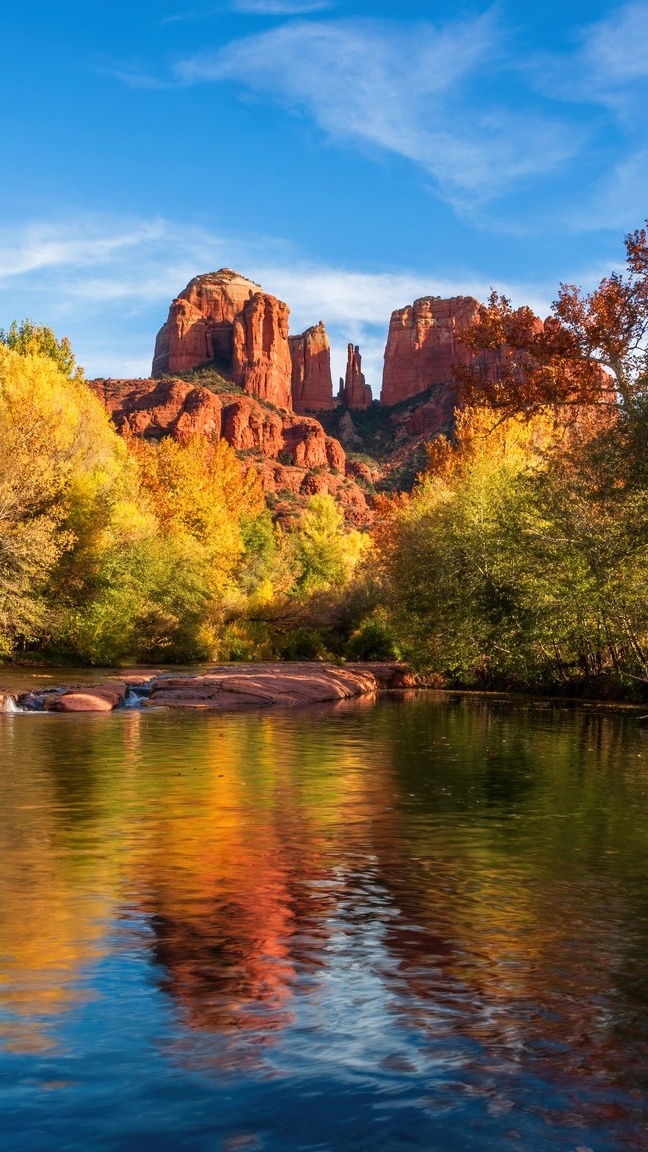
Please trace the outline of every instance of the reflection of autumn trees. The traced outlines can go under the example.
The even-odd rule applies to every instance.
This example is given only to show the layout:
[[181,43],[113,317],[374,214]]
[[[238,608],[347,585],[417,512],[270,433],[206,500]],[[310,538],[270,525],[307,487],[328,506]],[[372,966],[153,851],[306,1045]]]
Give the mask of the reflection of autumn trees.
[[[169,809],[178,804],[175,817],[161,815],[149,831],[147,850],[139,862],[139,883],[149,895],[145,903],[156,936],[155,957],[166,968],[165,987],[173,994],[190,1026],[221,1031],[261,1028],[267,1033],[291,1021],[291,1000],[297,987],[316,984],[330,932],[329,923],[340,897],[339,884],[331,882],[344,847],[337,838],[347,838],[359,816],[357,803],[363,800],[363,767],[353,749],[314,747],[309,732],[298,726],[266,719],[259,723],[227,729],[209,752],[214,759],[199,810],[186,814],[186,795],[168,796]],[[175,869],[165,866],[170,859],[176,861]]]
[[642,1056],[648,994],[637,958],[645,941],[647,848],[638,813],[648,810],[645,758],[633,722],[530,705],[428,696],[406,702],[310,713],[223,718],[133,714],[76,724],[72,746],[67,718],[2,718],[5,725],[24,723],[8,783],[8,818],[2,825],[3,898],[7,907],[0,948],[9,959],[0,998],[21,1020],[20,1046],[43,1042],[34,1015],[56,1016],[76,1003],[80,976],[107,947],[100,918],[121,908],[147,915],[160,980],[190,1031],[183,1044],[183,1060],[216,1035],[208,1060],[243,1059],[241,1044],[269,1038],[294,1023],[300,999],[332,995],[324,980],[337,948],[372,971],[373,1012],[403,1023],[403,1033],[440,1052],[460,1036],[474,1041],[475,1062],[487,1056],[513,1069],[532,1062],[544,1077],[595,1077],[606,1086],[623,1079],[628,1048]]
[[81,970],[102,954],[105,921],[115,908],[111,861],[96,854],[91,862],[66,851],[66,830],[61,819],[61,796],[56,778],[43,756],[43,728],[19,729],[13,717],[1,717],[0,742],[3,746],[2,801],[0,820],[0,1008],[0,1041],[19,1051],[39,1051],[50,1044],[46,1022],[55,1020],[86,999],[78,980]]

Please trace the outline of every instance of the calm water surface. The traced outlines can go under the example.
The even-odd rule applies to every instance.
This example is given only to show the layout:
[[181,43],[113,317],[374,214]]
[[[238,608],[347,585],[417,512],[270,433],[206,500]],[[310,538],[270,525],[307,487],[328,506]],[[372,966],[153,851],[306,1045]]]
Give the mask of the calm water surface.
[[604,716],[539,704],[415,694],[286,714],[224,716],[135,712],[103,716],[3,715],[0,719],[0,1141],[4,1152],[242,1152],[461,1150],[608,1152],[648,1148],[648,744],[633,716]]

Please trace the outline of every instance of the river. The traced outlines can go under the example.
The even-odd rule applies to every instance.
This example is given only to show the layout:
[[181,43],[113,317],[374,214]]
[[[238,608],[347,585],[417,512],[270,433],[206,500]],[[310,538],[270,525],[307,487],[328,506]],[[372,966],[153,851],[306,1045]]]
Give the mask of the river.
[[411,1152],[551,1152],[619,1152],[648,1146],[648,742],[633,713],[613,714],[540,702],[419,692],[302,710],[224,716],[143,709],[104,715],[0,714],[0,1142],[4,1152]]

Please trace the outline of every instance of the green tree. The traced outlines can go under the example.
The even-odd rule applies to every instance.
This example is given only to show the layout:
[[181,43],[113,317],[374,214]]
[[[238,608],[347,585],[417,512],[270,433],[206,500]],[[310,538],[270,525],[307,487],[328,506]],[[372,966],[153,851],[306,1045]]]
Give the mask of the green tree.
[[0,329],[0,343],[23,356],[30,355],[44,356],[52,360],[66,377],[82,377],[83,371],[78,367],[68,338],[57,339],[51,328],[34,324],[31,320],[25,319],[19,324],[14,320],[7,331]]

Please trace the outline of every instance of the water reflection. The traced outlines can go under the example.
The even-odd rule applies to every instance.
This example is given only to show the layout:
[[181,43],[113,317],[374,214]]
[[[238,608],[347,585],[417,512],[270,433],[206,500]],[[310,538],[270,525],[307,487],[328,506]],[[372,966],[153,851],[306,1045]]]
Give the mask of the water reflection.
[[[210,717],[136,713],[105,717],[1,716],[2,808],[0,823],[0,956],[0,1041],[10,1059],[93,1049],[92,1021],[103,1021],[117,1078],[133,1047],[141,1054],[136,1079],[144,1098],[165,1060],[176,1077],[199,1075],[213,1086],[224,1075],[260,1085],[278,1077],[296,1097],[342,1092],[338,1124],[352,1124],[377,1092],[387,1147],[425,1146],[443,1128],[448,1147],[472,1147],[465,1132],[481,1132],[482,1146],[539,1147],[640,1147],[645,1139],[648,999],[644,960],[648,938],[647,750],[632,720],[520,703],[425,696],[283,716]],[[310,1120],[306,1105],[300,1130],[250,1138],[281,1148],[306,1147]],[[321,1115],[309,1146],[359,1147]],[[409,1137],[397,1136],[399,1108],[411,1109]],[[240,1109],[248,1118],[267,1105],[240,1097]],[[114,1148],[135,1121],[126,1107]],[[221,1139],[234,1139],[231,1118],[222,1120]],[[85,1107],[69,1088],[72,1109]],[[380,1147],[373,1128],[366,1147]],[[135,1036],[128,1019],[138,1012]]]

